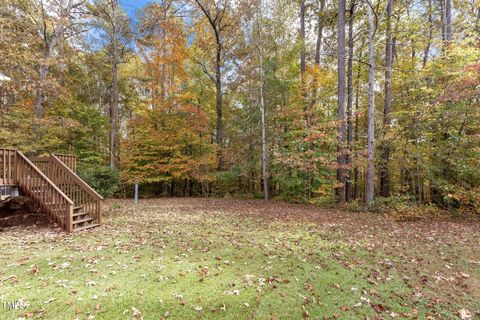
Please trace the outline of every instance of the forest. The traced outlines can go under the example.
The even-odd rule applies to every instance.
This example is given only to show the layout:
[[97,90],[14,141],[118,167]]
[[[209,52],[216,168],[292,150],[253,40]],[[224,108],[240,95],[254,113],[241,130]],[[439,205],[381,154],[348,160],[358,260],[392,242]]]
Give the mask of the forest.
[[0,145],[39,155],[48,152],[72,153],[78,156],[80,175],[106,196],[131,196],[134,182],[139,181],[141,197],[174,196],[261,198],[322,205],[347,202],[355,206],[434,206],[441,209],[471,213],[480,211],[480,2],[475,0],[169,0],[123,3],[117,0],[3,0],[0,11]]

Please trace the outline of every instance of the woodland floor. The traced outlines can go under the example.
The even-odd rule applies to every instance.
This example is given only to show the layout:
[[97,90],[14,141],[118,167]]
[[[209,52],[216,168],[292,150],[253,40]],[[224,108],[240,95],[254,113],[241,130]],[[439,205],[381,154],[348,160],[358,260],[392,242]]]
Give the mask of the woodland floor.
[[[135,208],[131,201],[113,200],[105,202],[105,225],[90,231],[69,235],[47,227],[16,227],[4,229],[0,234],[0,318],[85,319],[184,319],[189,318],[256,319],[393,319],[474,319],[480,317],[480,222],[468,220],[436,220],[399,222],[371,213],[355,213],[274,202],[265,205],[262,201],[199,199],[157,199],[141,201]],[[20,301],[27,307],[22,310],[10,310],[5,302]]]

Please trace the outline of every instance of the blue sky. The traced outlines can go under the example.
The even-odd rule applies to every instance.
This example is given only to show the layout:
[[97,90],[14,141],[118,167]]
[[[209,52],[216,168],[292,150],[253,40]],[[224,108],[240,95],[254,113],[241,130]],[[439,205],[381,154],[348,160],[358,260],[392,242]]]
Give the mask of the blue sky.
[[135,20],[135,11],[140,8],[142,8],[146,4],[150,2],[155,2],[155,0],[120,0],[120,3],[123,8],[127,13],[132,20]]

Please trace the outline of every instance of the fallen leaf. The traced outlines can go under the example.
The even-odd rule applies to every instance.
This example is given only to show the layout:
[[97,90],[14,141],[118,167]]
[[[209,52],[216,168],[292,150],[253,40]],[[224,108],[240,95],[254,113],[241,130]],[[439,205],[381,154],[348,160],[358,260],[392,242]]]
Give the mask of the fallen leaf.
[[51,298],[47,300],[43,303],[46,304],[50,303],[56,300],[56,298]]
[[467,320],[472,319],[472,315],[471,315],[470,311],[469,311],[466,309],[462,309],[458,311],[459,315],[462,320]]

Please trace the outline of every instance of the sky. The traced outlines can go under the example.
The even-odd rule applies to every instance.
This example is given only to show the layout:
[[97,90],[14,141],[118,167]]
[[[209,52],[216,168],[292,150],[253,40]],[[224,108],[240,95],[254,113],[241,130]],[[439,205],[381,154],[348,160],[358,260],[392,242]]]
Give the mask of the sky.
[[120,0],[120,3],[122,7],[127,13],[132,20],[135,20],[135,11],[140,8],[144,6],[148,3],[151,2],[155,2],[155,0]]

